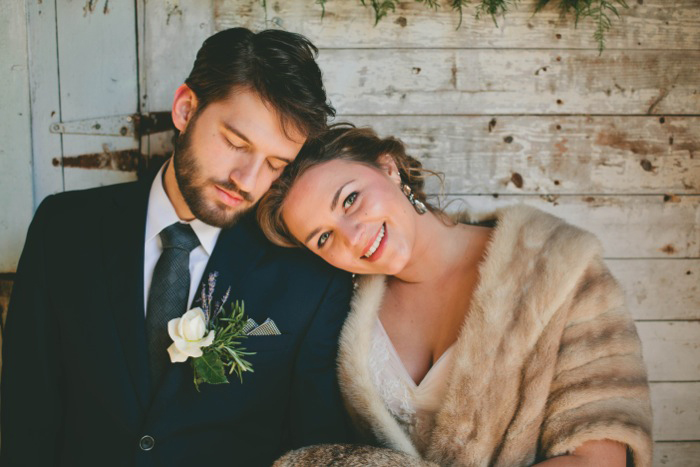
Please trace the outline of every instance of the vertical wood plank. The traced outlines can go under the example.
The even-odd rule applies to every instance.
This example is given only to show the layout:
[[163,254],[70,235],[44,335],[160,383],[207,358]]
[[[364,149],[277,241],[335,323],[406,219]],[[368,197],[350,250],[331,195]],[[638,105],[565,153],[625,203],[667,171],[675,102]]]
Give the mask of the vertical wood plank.
[[[57,3],[58,47],[62,122],[92,118],[132,114],[138,111],[138,96],[135,13],[135,4],[131,2],[110,2],[106,0],[91,2],[73,2],[64,0]],[[91,164],[81,164],[81,160],[90,160],[84,155],[107,156],[119,151],[138,150],[138,140],[131,137],[119,137],[65,134],[63,138],[63,157],[72,163],[64,168],[65,189],[70,190],[134,180],[136,176],[135,171],[109,170],[95,170]]]
[[30,92],[32,136],[33,183],[35,208],[48,195],[64,191],[63,171],[60,164],[62,157],[62,135],[50,133],[49,129],[50,125],[61,121],[61,112],[59,96],[59,78],[56,33],[56,13],[55,2],[29,1],[26,3],[28,22],[28,36]]
[[3,85],[3,91],[0,95],[0,108],[3,116],[0,128],[0,158],[2,165],[0,172],[0,199],[13,201],[11,203],[5,202],[0,214],[0,274],[15,271],[24,240],[27,228],[32,217],[34,206],[32,183],[31,134],[30,119],[29,84],[27,50],[26,8],[23,0],[8,0],[3,7],[3,13],[0,17],[0,44],[4,44],[4,49],[0,56],[0,81]]
[[[171,109],[174,92],[183,83],[190,71],[202,42],[214,32],[213,27],[214,8],[212,0],[199,1],[195,3],[177,0],[169,2],[164,6],[161,2],[142,0],[138,2],[139,12],[140,62],[141,112],[163,111]],[[151,157],[164,157],[172,151],[172,131],[143,137],[143,153]]]

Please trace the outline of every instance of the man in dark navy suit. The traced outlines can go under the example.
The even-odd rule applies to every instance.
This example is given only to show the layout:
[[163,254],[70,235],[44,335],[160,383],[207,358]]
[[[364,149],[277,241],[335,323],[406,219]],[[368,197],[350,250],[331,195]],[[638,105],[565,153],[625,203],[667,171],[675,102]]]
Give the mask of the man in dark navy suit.
[[[316,443],[346,441],[348,433],[335,377],[335,359],[338,334],[348,308],[351,278],[300,250],[277,248],[265,241],[250,210],[289,163],[293,161],[304,142],[324,130],[331,114],[315,58],[316,48],[302,36],[280,31],[251,32],[237,27],[207,38],[185,83],[176,91],[172,109],[173,122],[180,132],[172,158],[150,180],[49,196],[39,207],[30,228],[17,273],[3,342],[1,466],[245,466],[270,465],[284,450]],[[190,362],[172,363],[168,358],[166,321],[197,305],[202,285],[213,272],[218,273],[214,302],[230,287],[232,300],[244,300],[246,314],[258,323],[271,319],[281,334],[248,336],[243,342],[254,370],[220,385],[203,384],[196,391]]]

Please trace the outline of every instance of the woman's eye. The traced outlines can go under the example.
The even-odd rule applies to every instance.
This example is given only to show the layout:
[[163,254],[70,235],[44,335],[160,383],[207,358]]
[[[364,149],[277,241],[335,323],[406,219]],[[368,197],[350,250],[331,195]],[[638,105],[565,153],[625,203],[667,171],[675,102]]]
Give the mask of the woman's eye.
[[328,232],[324,232],[319,238],[318,243],[318,247],[321,248],[326,242],[330,235],[330,233]]
[[358,192],[353,192],[348,195],[343,204],[343,208],[347,209],[353,205],[358,195]]

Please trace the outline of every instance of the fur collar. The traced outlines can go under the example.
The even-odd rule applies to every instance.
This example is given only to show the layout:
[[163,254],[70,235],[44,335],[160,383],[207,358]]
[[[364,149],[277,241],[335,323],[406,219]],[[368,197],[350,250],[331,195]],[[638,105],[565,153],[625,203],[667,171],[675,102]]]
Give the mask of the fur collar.
[[[542,211],[522,205],[503,209],[489,215],[474,216],[468,213],[461,213],[454,219],[470,222],[496,219],[496,226],[480,270],[480,279],[454,349],[459,356],[452,371],[445,402],[437,415],[431,450],[443,452],[446,446],[454,445],[456,440],[472,439],[476,436],[486,439],[478,444],[486,450],[495,443],[503,420],[492,420],[492,414],[486,414],[477,436],[474,427],[453,423],[467,404],[492,407],[500,404],[517,404],[518,400],[505,400],[503,395],[493,394],[494,382],[503,374],[520,374],[524,360],[536,344],[538,337],[557,311],[562,307],[593,257],[600,254],[601,246],[594,236]],[[362,430],[371,432],[383,445],[417,456],[418,452],[410,439],[386,408],[372,381],[368,365],[372,331],[386,288],[385,276],[361,276],[351,307],[351,312],[342,331],[339,352],[339,374],[343,393],[349,405],[351,414]],[[470,452],[469,457],[475,460],[489,458],[489,452]],[[465,386],[464,381],[473,377]]]

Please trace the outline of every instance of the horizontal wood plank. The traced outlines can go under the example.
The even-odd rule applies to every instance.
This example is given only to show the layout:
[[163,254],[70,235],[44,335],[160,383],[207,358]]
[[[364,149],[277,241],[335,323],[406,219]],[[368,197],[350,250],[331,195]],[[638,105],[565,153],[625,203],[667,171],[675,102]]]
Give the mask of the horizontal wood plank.
[[340,114],[362,115],[515,114],[596,114],[615,115],[672,114],[700,115],[700,92],[697,85],[697,71],[700,67],[700,51],[608,51],[602,55],[595,51],[515,50],[474,49],[412,50],[398,49],[390,51],[373,49],[322,50],[319,59],[327,91]]
[[[395,136],[405,142],[409,153],[421,160],[425,167],[445,173],[445,191],[456,193],[575,193],[692,194],[700,191],[700,117],[663,117],[495,116],[358,116],[347,119],[357,125],[373,127],[381,136]],[[511,183],[515,176],[521,183]]]
[[700,441],[700,382],[686,382],[680,383],[664,382],[664,383],[650,383],[652,405],[654,416],[654,426],[653,431],[654,439],[658,441]]
[[625,291],[627,296],[627,304],[633,316],[638,320],[687,320],[700,319],[700,260],[694,259],[608,259],[606,263]]
[[700,467],[700,442],[657,442],[654,446],[654,450],[653,465],[661,467]]
[[700,254],[700,196],[679,196],[666,200],[661,196],[580,196],[558,195],[534,196],[528,195],[518,196],[512,195],[498,196],[448,195],[443,202],[449,211],[468,209],[474,212],[488,212],[501,207],[521,203],[534,206],[564,219],[573,224],[591,231],[599,237],[603,244],[605,256],[611,258],[698,258]]
[[700,321],[686,322],[665,322],[637,322],[636,326],[642,343],[644,356],[648,371],[649,379],[653,381],[700,381]]
[[[562,18],[554,4],[533,16],[535,0],[524,0],[498,20],[497,28],[489,16],[475,19],[476,1],[464,9],[462,26],[458,29],[459,17],[445,4],[435,12],[412,0],[400,1],[397,11],[390,14],[375,27],[371,8],[362,8],[357,1],[332,0],[327,2],[325,16],[321,18],[321,8],[315,0],[299,0],[267,1],[267,12],[262,8],[260,0],[215,0],[215,15],[217,30],[235,26],[244,26],[257,30],[273,27],[279,27],[306,35],[320,47],[339,48],[447,48],[596,48],[596,42],[591,38],[596,24],[590,20],[582,20],[575,28],[572,16]],[[646,0],[642,2],[628,2],[631,8],[621,10],[622,19],[613,19],[613,27],[606,36],[607,49],[696,49],[700,39],[700,0],[686,0],[670,2],[664,0]]]

